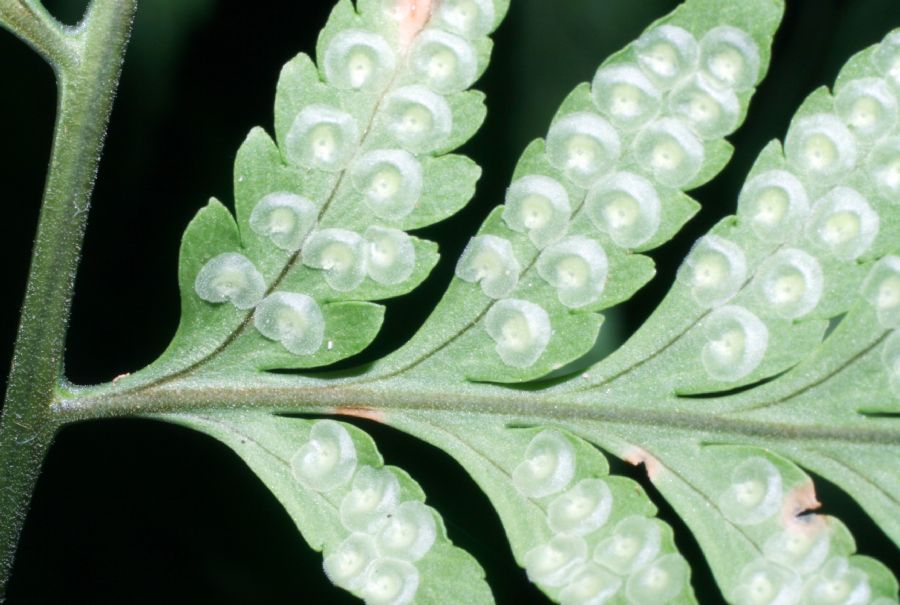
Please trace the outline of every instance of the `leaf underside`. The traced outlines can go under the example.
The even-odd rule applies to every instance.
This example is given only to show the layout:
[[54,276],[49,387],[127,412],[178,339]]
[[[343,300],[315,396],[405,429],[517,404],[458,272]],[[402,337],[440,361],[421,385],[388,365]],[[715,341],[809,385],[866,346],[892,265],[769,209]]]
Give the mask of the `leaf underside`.
[[[695,603],[689,568],[647,494],[632,480],[610,474],[604,452],[646,467],[649,479],[694,532],[726,601],[734,603],[896,603],[898,583],[887,566],[861,554],[840,519],[810,512],[820,506],[808,470],[842,487],[900,546],[900,134],[900,31],[849,59],[832,91],[819,88],[800,106],[785,137],[763,148],[739,196],[736,214],[720,221],[690,251],[669,293],[642,327],[613,354],[574,375],[538,382],[589,353],[602,333],[603,311],[627,300],[655,275],[653,261],[643,253],[668,242],[700,207],[686,192],[714,178],[732,156],[726,137],[744,121],[755,87],[764,76],[783,6],[778,0],[689,0],[607,61],[563,101],[545,136],[523,151],[505,197],[463,251],[447,293],[417,334],[398,351],[346,377],[323,378],[267,372],[324,367],[365,349],[381,328],[385,299],[409,292],[426,278],[438,259],[437,245],[407,234],[456,213],[473,195],[481,168],[452,151],[471,137],[485,117],[483,95],[468,89],[488,65],[492,32],[508,9],[504,0],[445,0],[421,12],[402,0],[339,0],[320,37],[315,61],[302,53],[283,68],[275,100],[274,136],[257,127],[236,154],[234,212],[213,199],[184,232],[179,269],[183,318],[173,342],[158,362],[115,385],[125,392],[222,384],[274,395],[269,409],[302,413],[309,400],[327,410],[364,415],[417,436],[452,455],[487,494],[503,522],[516,560],[548,598],[561,603]],[[290,418],[268,412],[212,410],[161,416],[219,439],[242,457],[285,507],[310,545],[323,553],[331,581],[370,603],[491,603],[493,599],[477,561],[450,543],[441,519],[411,476],[385,464],[371,439],[357,427],[333,421]]]

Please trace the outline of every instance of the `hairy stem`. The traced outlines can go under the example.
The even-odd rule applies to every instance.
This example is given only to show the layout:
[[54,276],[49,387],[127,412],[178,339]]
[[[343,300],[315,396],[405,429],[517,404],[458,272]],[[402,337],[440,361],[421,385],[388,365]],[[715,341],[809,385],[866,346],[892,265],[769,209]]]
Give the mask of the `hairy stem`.
[[[137,0],[94,0],[81,26],[65,34],[66,48],[74,49],[75,58],[56,64],[52,53],[48,55],[57,72],[59,96],[56,128],[46,184],[0,428],[0,602],[3,598],[19,535],[43,458],[61,421],[53,417],[51,405],[61,381],[65,341],[75,277],[92,189]],[[27,0],[0,0],[4,24],[37,47],[32,29],[16,30],[20,22],[8,18],[18,10],[44,14],[37,3]]]
[[43,57],[58,71],[78,61],[79,56],[74,37],[67,35],[65,28],[48,13],[41,3],[36,0],[0,0],[0,25],[19,37]]
[[514,389],[481,383],[457,388],[394,378],[379,383],[361,384],[322,381],[300,382],[290,376],[260,374],[248,376],[214,376],[209,380],[185,378],[133,392],[114,393],[100,389],[82,389],[59,401],[59,414],[71,421],[107,417],[202,412],[214,409],[258,409],[287,414],[340,414],[380,418],[395,412],[447,412],[503,417],[515,424],[572,424],[595,423],[644,427],[667,427],[671,430],[741,438],[761,438],[776,441],[833,441],[893,444],[900,442],[900,429],[883,423],[869,422],[834,426],[819,422],[767,422],[686,409],[668,410],[658,406],[637,407],[588,399],[575,399],[571,395]]

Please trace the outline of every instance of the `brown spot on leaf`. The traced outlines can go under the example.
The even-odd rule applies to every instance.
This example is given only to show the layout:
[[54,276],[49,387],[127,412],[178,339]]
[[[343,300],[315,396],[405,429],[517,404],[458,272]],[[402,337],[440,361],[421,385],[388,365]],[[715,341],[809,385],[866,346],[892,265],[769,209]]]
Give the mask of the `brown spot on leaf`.
[[385,418],[381,412],[369,408],[351,407],[338,407],[333,411],[339,415],[356,417],[371,420],[380,423],[385,423]]
[[817,499],[813,482],[809,480],[789,491],[784,497],[780,518],[781,526],[796,525],[799,519],[806,523],[806,517],[813,517],[812,515],[800,516],[804,513],[820,508],[821,504]]
[[397,18],[398,22],[399,43],[404,50],[408,48],[414,38],[424,29],[431,17],[433,6],[436,2],[432,0],[395,0],[395,9],[394,14]]
[[642,448],[634,446],[624,452],[623,459],[628,463],[636,466],[642,464],[644,465],[649,479],[652,481],[659,476],[663,468],[658,459]]

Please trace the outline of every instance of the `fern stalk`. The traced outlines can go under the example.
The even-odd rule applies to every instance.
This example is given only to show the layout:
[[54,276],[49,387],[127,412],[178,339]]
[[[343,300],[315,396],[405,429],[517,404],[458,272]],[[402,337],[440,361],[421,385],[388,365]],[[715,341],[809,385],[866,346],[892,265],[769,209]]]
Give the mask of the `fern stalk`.
[[136,8],[136,0],[94,0],[80,26],[68,30],[54,20],[38,3],[22,0],[0,1],[0,23],[37,49],[52,65],[58,77],[58,102],[57,121],[46,185],[0,428],[0,602],[3,598],[17,542],[42,462],[60,424],[50,406],[61,383],[65,341],[75,278],[87,217],[88,208],[124,54]]
[[63,65],[78,60],[74,41],[71,36],[67,36],[63,28],[47,11],[40,2],[33,0],[3,0],[0,4],[0,24],[22,39],[57,69]]
[[[392,424],[392,415],[399,413],[436,412],[515,418],[514,424],[558,423],[575,429],[586,423],[662,428],[687,432],[762,438],[773,441],[829,441],[891,444],[900,441],[900,431],[892,427],[830,426],[783,422],[756,422],[698,411],[664,409],[664,400],[647,402],[646,406],[639,408],[599,400],[596,394],[578,399],[571,394],[553,394],[540,390],[518,390],[482,383],[459,387],[436,387],[395,379],[388,379],[367,384],[301,384],[293,377],[255,376],[252,383],[242,379],[228,380],[218,376],[213,380],[182,378],[160,385],[128,391],[105,385],[82,389],[59,398],[56,410],[68,422],[127,416],[201,412],[222,408],[268,411],[284,414],[334,414],[370,417]],[[465,401],[465,410],[461,409],[460,401]]]

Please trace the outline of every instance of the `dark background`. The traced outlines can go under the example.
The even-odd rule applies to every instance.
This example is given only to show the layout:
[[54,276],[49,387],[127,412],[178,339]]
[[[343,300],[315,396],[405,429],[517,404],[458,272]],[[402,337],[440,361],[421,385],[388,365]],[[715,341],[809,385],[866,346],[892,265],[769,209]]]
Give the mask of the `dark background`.
[[[77,285],[67,356],[67,374],[75,383],[97,383],[145,366],[164,349],[179,319],[176,274],[178,241],[184,226],[211,195],[231,203],[231,170],[235,151],[252,125],[271,127],[274,90],[279,67],[298,51],[311,52],[332,3],[326,0],[142,0],[101,167]],[[250,471],[223,446],[186,430],[148,421],[118,420],[70,426],[61,433],[48,458],[24,532],[8,595],[10,604],[100,603],[356,603],[323,578],[320,555],[306,548],[286,514]],[[502,196],[517,157],[528,141],[543,134],[559,102],[574,85],[591,77],[597,64],[678,3],[671,0],[514,0],[510,15],[495,37],[497,45],[491,67],[478,87],[488,93],[489,115],[481,132],[462,149],[486,169],[475,199],[462,213],[422,234],[441,243],[444,259],[418,293],[389,303],[385,328],[361,359],[373,359],[393,349],[416,329],[445,288],[463,243]],[[733,211],[737,191],[756,154],[769,139],[782,136],[799,101],[817,86],[831,83],[844,60],[900,24],[900,5],[894,0],[790,0],[784,24],[776,39],[773,64],[744,125],[731,139],[738,151],[721,177],[693,193],[705,209],[674,241],[655,254],[660,273],[603,331],[611,347],[632,331],[662,297],[690,243],[720,217]],[[25,46],[0,29],[0,257],[3,268],[0,321],[0,377],[7,375],[52,133],[55,93],[51,70]],[[388,463],[400,464],[423,484],[431,504],[444,514],[452,538],[481,560],[500,604],[547,603],[514,564],[495,513],[470,479],[445,455],[404,435],[374,424],[359,422],[376,437]],[[820,479],[818,485],[825,512],[838,513],[856,534],[861,551],[897,565],[897,550],[847,496]],[[702,603],[722,601],[688,531],[661,499],[656,498],[694,568],[694,583]],[[85,0],[50,0],[47,6],[68,24],[78,21]],[[615,469],[637,479],[656,495],[638,471],[620,466]]]

